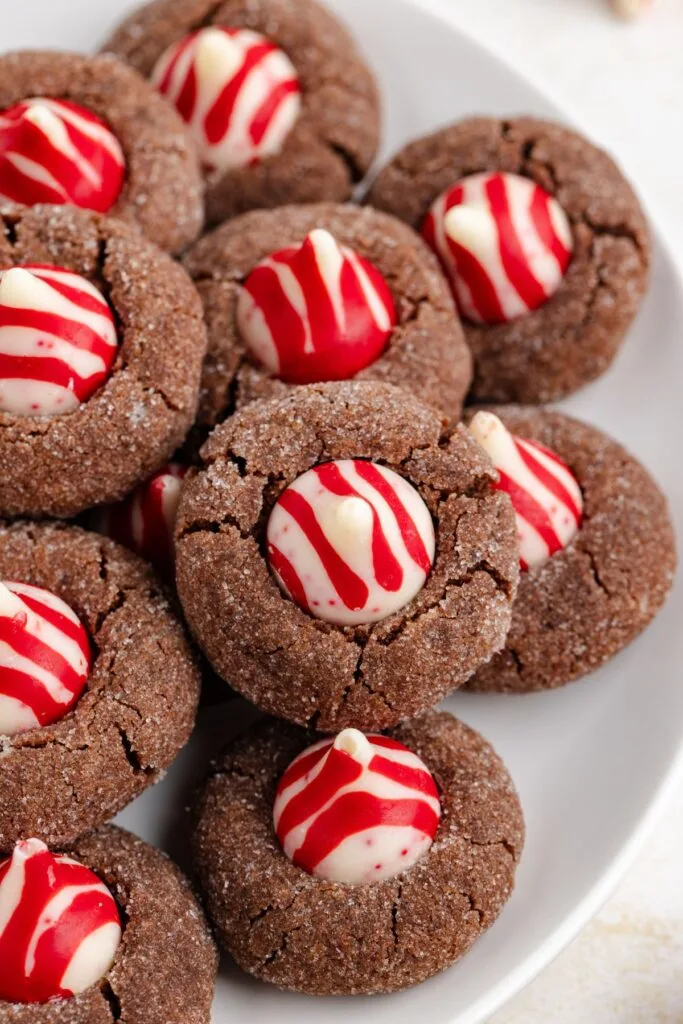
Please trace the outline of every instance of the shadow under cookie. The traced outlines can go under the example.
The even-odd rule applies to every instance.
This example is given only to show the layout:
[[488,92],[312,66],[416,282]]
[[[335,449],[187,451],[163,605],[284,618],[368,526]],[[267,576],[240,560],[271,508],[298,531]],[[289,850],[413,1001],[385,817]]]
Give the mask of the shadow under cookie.
[[324,881],[295,866],[284,853],[273,830],[273,804],[277,783],[288,764],[316,737],[297,728],[273,720],[259,724],[228,748],[212,769],[197,808],[193,838],[194,860],[212,919],[222,943],[243,969],[279,987],[317,995],[365,994],[389,992],[415,985],[456,962],[494,921],[512,892],[517,863],[523,849],[524,827],[519,800],[504,764],[481,736],[447,713],[430,712],[393,730],[390,735],[420,757],[434,777],[441,797],[442,818],[432,846],[408,871],[384,881],[352,885]]
[[509,430],[520,437],[540,443],[558,455],[573,471],[583,494],[583,521],[571,544],[539,565],[521,574],[506,646],[476,672],[466,685],[470,690],[520,693],[557,687],[596,670],[643,631],[660,610],[672,586],[676,565],[675,539],[666,499],[645,468],[620,445],[596,428],[555,411],[504,405],[493,410]]

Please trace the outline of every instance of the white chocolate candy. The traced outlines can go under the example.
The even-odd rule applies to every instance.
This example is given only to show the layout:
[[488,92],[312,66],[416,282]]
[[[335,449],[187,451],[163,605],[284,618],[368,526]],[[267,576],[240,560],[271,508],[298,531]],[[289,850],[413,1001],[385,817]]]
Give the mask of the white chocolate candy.
[[438,827],[441,811],[437,788],[429,770],[417,756],[397,741],[378,735],[367,736],[355,729],[346,729],[334,739],[324,739],[308,748],[292,762],[280,780],[273,809],[274,828],[285,853],[297,866],[318,877],[337,882],[351,884],[369,883],[392,877],[410,868],[430,847]]
[[0,864],[0,1001],[11,1003],[42,1003],[71,996],[83,991],[101,979],[111,967],[121,940],[120,917],[116,903],[110,891],[92,871],[65,855],[53,855],[41,840],[30,839],[17,843],[10,859]]
[[520,546],[520,565],[523,570],[540,565],[557,552],[567,547],[580,528],[583,511],[583,496],[575,476],[566,464],[553,452],[538,443],[512,435],[498,417],[490,412],[480,411],[473,417],[469,428],[474,437],[487,452],[499,474],[498,488],[509,494],[515,512]]
[[32,264],[0,271],[0,410],[22,416],[53,416],[73,412],[95,392],[107,378],[118,352],[118,338],[112,312],[100,291],[84,277],[62,268]]
[[476,323],[495,324],[510,321],[539,307],[558,289],[571,259],[573,239],[568,218],[558,201],[530,179],[510,173],[480,173],[465,178],[435,199],[421,230],[425,239],[439,257],[462,315]]
[[286,382],[300,384],[331,380],[349,379],[376,360],[385,349],[397,320],[395,305],[388,285],[376,267],[346,246],[341,246],[327,230],[318,228],[311,231],[300,245],[272,253],[251,271],[240,290],[237,306],[237,323],[245,345],[264,368]]
[[276,578],[289,597],[311,615],[341,625],[376,622],[405,606],[422,589],[433,562],[436,543],[431,515],[419,493],[404,479],[388,468],[358,459],[324,463],[298,477],[280,496],[271,513],[267,528],[268,557]]
[[91,527],[127,547],[151,563],[165,576],[172,577],[174,566],[174,551],[173,536],[183,479],[188,471],[188,467],[176,462],[170,462],[140,484],[120,502],[96,510],[92,518]]
[[105,213],[115,204],[120,194],[125,179],[125,158],[120,144],[107,125],[89,110],[69,101],[45,97],[32,97],[0,112],[0,199],[31,205],[42,203],[57,205],[66,203]]
[[63,717],[77,701],[86,686],[91,664],[91,653],[88,635],[83,625],[70,607],[56,595],[42,588],[19,582],[0,583],[0,735],[13,735],[53,723]]
[[206,27],[172,44],[159,59],[152,73],[152,82],[175,106],[187,125],[207,169],[222,171],[243,167],[279,152],[300,114],[301,92],[296,71],[286,54],[260,34],[247,29]]

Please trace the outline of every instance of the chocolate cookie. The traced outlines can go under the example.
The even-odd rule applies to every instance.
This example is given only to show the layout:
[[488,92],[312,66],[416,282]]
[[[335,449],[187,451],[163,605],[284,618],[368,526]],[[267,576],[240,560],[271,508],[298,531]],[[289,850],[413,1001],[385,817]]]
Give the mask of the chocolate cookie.
[[[557,290],[532,310],[520,314],[520,295],[513,289],[517,315],[506,323],[465,323],[465,334],[476,362],[472,398],[482,401],[548,402],[570,393],[602,374],[613,360],[638,309],[648,282],[650,247],[647,225],[636,196],[611,158],[576,133],[564,127],[529,118],[503,120],[478,118],[463,121],[405,146],[380,173],[368,195],[370,203],[433,235],[434,224],[427,224],[431,204],[458,181],[481,172],[502,172],[532,180],[548,195],[541,194],[541,231],[552,234],[562,216],[567,218],[569,235],[564,245],[554,236],[552,251],[563,250],[562,268],[568,256],[566,245],[573,249],[566,272],[555,283]],[[548,210],[549,197],[558,201],[561,209]],[[482,271],[481,237],[475,243]],[[474,230],[470,217],[460,229]],[[493,274],[500,286],[500,269]],[[489,292],[495,289],[493,280],[488,282]],[[500,194],[493,202],[505,203]],[[512,265],[518,253],[510,252]],[[481,220],[481,198],[477,217]],[[476,273],[477,266],[464,269]]]
[[158,780],[186,742],[193,727],[199,692],[199,674],[182,627],[169,606],[163,589],[144,562],[106,538],[65,524],[44,525],[18,522],[0,527],[0,579],[38,585],[65,601],[86,629],[92,650],[92,663],[85,690],[71,711],[52,724],[2,738],[0,764],[0,850],[6,851],[16,839],[35,835],[51,844],[67,844],[81,833],[110,819],[143,790]]
[[185,265],[203,298],[210,345],[204,367],[198,425],[212,426],[234,410],[256,398],[284,395],[290,387],[251,360],[238,326],[237,310],[240,287],[253,269],[273,253],[302,243],[310,232],[324,228],[340,243],[371,263],[391,289],[397,322],[390,334],[387,348],[375,361],[355,375],[355,379],[386,381],[404,387],[423,401],[457,419],[471,379],[471,358],[447,287],[429,250],[409,228],[386,214],[349,205],[321,204],[250,212],[226,224],[203,238],[186,256]]
[[416,753],[433,773],[441,798],[442,816],[433,846],[410,869],[390,879],[351,886],[316,878],[292,863],[281,849],[273,829],[273,802],[278,779],[289,763],[314,737],[291,726],[270,721],[258,725],[231,746],[213,768],[197,809],[197,822],[193,838],[194,861],[220,941],[243,969],[279,987],[319,995],[389,992],[415,985],[456,962],[494,921],[511,893],[524,835],[523,818],[515,788],[501,760],[481,736],[446,713],[431,712],[394,730],[390,735]]
[[[283,398],[251,404],[217,428],[201,450],[202,469],[184,485],[176,525],[176,580],[188,624],[216,671],[239,691],[267,712],[328,732],[348,725],[382,729],[430,707],[463,682],[505,642],[517,582],[518,558],[512,510],[507,497],[493,491],[494,474],[491,463],[463,426],[446,433],[438,414],[389,384],[346,382],[298,388]],[[316,560],[311,570],[300,569],[287,539],[319,549],[331,579]],[[308,517],[304,532],[287,520],[287,507]],[[311,519],[324,522],[323,540]],[[319,497],[326,507],[315,511]]]
[[208,1024],[217,970],[216,950],[201,908],[186,878],[166,856],[124,830],[110,825],[85,835],[68,847],[67,854],[96,874],[105,884],[118,904],[123,933],[114,961],[102,980],[74,996],[41,1003],[19,1004],[0,1001],[0,1024],[106,1024],[119,1019],[147,1024]]
[[[324,200],[344,201],[370,166],[378,145],[380,111],[376,82],[347,31],[330,12],[311,0],[152,0],[128,17],[104,46],[146,76],[152,76],[163,92],[176,102],[191,129],[205,163],[207,220],[212,225],[250,209]],[[238,105],[248,130],[244,137],[237,131],[232,113]],[[183,86],[189,67],[195,84],[194,102]],[[270,60],[270,78],[259,78],[258,66],[265,59]],[[224,69],[224,79],[217,83],[216,68]]]
[[[71,53],[25,51],[0,55],[0,196],[27,204],[71,202],[127,221],[167,251],[180,252],[200,234],[203,218],[203,187],[199,165],[178,113],[145,81],[130,68],[110,56],[88,57]],[[28,156],[36,167],[36,173],[4,160],[5,151]]]
[[524,692],[557,687],[595,670],[634,639],[655,618],[671,588],[676,564],[675,540],[666,500],[646,470],[628,452],[597,429],[557,412],[508,406],[494,411],[515,435],[538,442],[555,453],[573,470],[583,495],[583,516],[579,530],[569,545],[527,572],[522,572],[505,648],[477,671],[467,685],[470,690]]
[[[119,498],[164,463],[182,441],[194,418],[206,339],[199,297],[183,269],[134,230],[116,221],[70,207],[11,208],[0,213],[5,235],[0,240],[0,268],[31,267],[35,270],[9,271],[0,280],[0,307],[5,289],[9,290],[3,333],[19,327],[24,345],[27,331],[35,329],[30,356],[16,369],[0,361],[0,407],[7,411],[0,411],[0,515],[72,516],[91,506]],[[94,380],[96,391],[78,394],[83,357],[99,358],[104,339],[91,329],[93,302],[99,310],[97,324],[108,321],[110,362]],[[70,348],[76,316],[83,319],[79,326],[98,349],[92,354]],[[24,400],[32,393],[34,375],[46,383],[55,374],[47,399],[41,390],[34,406]],[[81,276],[69,279],[68,299],[84,304],[75,313],[73,304],[64,312],[64,270]],[[41,265],[53,265],[57,273],[52,282]],[[54,391],[69,403],[63,407],[53,404]],[[44,416],[43,398],[52,405]],[[49,357],[55,344],[59,359]],[[45,312],[53,303],[54,315]]]

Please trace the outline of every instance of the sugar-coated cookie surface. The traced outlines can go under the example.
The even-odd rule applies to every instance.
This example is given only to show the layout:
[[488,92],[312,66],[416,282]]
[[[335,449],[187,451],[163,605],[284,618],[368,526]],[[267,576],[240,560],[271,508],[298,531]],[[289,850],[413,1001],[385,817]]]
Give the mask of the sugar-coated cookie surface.
[[277,783],[289,764],[315,737],[281,721],[261,722],[231,744],[216,764],[198,801],[192,842],[195,866],[219,940],[244,970],[279,987],[316,995],[385,993],[415,985],[456,962],[493,923],[511,893],[524,839],[523,817],[514,784],[499,757],[481,736],[448,714],[431,711],[393,730],[389,735],[419,758],[435,779],[443,812],[432,844],[411,867],[392,878],[350,885],[315,877],[289,860],[273,831],[272,815]]
[[209,345],[204,366],[197,433],[203,437],[207,429],[250,401],[285,394],[289,387],[251,359],[237,318],[242,286],[258,266],[276,252],[301,246],[312,232],[326,231],[340,247],[345,247],[370,264],[389,287],[397,321],[382,349],[364,368],[352,367],[357,380],[393,383],[457,421],[471,380],[471,357],[447,284],[432,253],[413,230],[393,217],[367,207],[348,204],[321,203],[254,211],[227,223],[207,235],[188,251],[183,263],[196,284],[204,303]]
[[[69,201],[129,222],[166,251],[180,252],[199,235],[203,219],[202,183],[198,159],[186,135],[182,119],[149,83],[120,61],[108,56],[91,56],[53,51],[18,51],[0,55],[0,194],[14,201],[48,203]],[[35,144],[30,149],[30,177],[43,183],[57,177],[51,190],[36,191],[29,181],[15,182],[23,191],[3,187],[3,175],[9,167],[2,157],[3,113],[36,98],[44,102],[38,114],[43,130],[36,129],[44,164],[36,163]],[[63,134],[74,135],[74,125],[65,126],[64,117],[73,120],[75,108],[97,118],[98,125],[89,128],[89,139],[83,139],[84,157],[92,158],[92,132],[96,130],[102,142],[102,123],[115,141],[109,141],[107,164],[88,171],[89,188],[74,179],[87,171],[83,159],[73,159],[75,153]],[[111,161],[118,163],[122,157],[126,174],[117,183]],[[58,147],[65,150],[70,166],[66,168]],[[60,112],[54,103],[64,103],[68,107]],[[107,181],[99,176],[107,171]],[[87,127],[81,119],[80,129]],[[97,198],[92,197],[96,185]]]
[[[190,36],[192,45],[197,31],[212,30],[212,47],[216,42],[215,30],[242,31],[259,34],[288,61],[300,91],[300,108],[292,111],[292,92],[284,109],[287,131],[281,132],[276,120],[275,128],[278,144],[272,153],[262,152],[246,165],[206,169],[206,208],[208,224],[217,224],[248,210],[327,200],[342,202],[350,197],[355,183],[368,171],[377,150],[380,124],[380,103],[376,82],[353,38],[339,20],[317,0],[222,0],[151,0],[129,14],[105,44],[103,50],[117,55],[146,77],[156,76],[165,53]],[[217,137],[225,114],[225,99],[230,104],[237,91],[242,113],[251,109],[253,94],[250,87],[261,88],[246,63],[225,87],[220,118],[215,105]],[[270,93],[261,108],[270,111],[280,96],[277,91]],[[209,78],[213,67],[224,76],[223,60],[217,66],[209,59]],[[220,143],[208,149],[209,164],[220,148]],[[292,81],[289,68],[283,81]],[[273,55],[260,51],[272,62]]]
[[420,229],[434,201],[465,176],[495,172],[524,176],[558,202],[572,229],[572,258],[556,291],[535,309],[504,323],[482,324],[464,320],[465,333],[474,358],[475,370],[471,396],[478,401],[549,402],[571,393],[605,372],[613,361],[638,310],[649,280],[650,242],[646,219],[635,193],[613,160],[586,138],[564,126],[526,117],[499,119],[478,117],[466,119],[413,141],[396,154],[380,172],[368,193],[369,202]]
[[161,776],[188,739],[194,723],[199,693],[199,670],[181,624],[170,607],[166,593],[147,565],[127,550],[99,535],[65,524],[18,523],[0,524],[0,578],[12,577],[48,590],[66,603],[86,629],[92,651],[92,664],[85,689],[71,709],[57,720],[2,739],[0,763],[0,851],[7,851],[17,839],[35,837],[51,845],[69,843],[74,837],[110,818]]
[[209,1024],[217,970],[217,952],[208,926],[190,883],[167,856],[123,829],[108,824],[63,847],[53,849],[54,854],[69,856],[95,875],[115,900],[120,913],[122,936],[113,963],[101,981],[72,996],[42,1004],[21,1005],[0,1001],[0,1024],[106,1024],[117,1016],[143,1024]]
[[623,447],[596,428],[555,411],[527,409],[517,406],[496,406],[495,413],[515,435],[540,444],[554,452],[571,469],[581,489],[584,519],[568,546],[522,574],[505,648],[477,671],[466,686],[468,690],[523,692],[557,687],[593,671],[628,644],[657,616],[672,586],[677,559],[674,533],[666,499],[646,469]]
[[[488,457],[462,425],[447,431],[439,414],[388,384],[344,382],[295,388],[286,397],[248,406],[217,428],[201,450],[201,471],[184,483],[176,526],[176,581],[188,624],[215,670],[237,690],[268,712],[329,732],[349,726],[374,732],[427,709],[463,682],[505,642],[518,576],[518,551],[513,509],[507,496],[494,490],[495,473]],[[370,460],[397,474],[413,488],[429,510],[436,539],[436,558],[424,585],[405,606],[375,623],[343,627],[314,618],[284,594],[267,562],[266,532],[269,513],[289,484],[314,467],[345,459]]]
[[[184,439],[195,418],[206,337],[199,297],[183,268],[134,229],[108,217],[67,206],[5,207],[0,213],[4,233],[0,238],[0,271],[22,270],[24,265],[47,264],[80,277],[106,300],[104,307],[98,300],[96,311],[80,310],[78,325],[107,329],[106,311],[117,325],[115,359],[96,390],[67,412],[44,416],[45,409],[32,410],[30,415],[0,411],[0,515],[73,516],[93,506],[120,499],[164,464]],[[72,290],[62,281],[41,282],[38,296],[33,291],[26,301],[39,305],[48,292],[51,304],[59,288]],[[54,371],[53,360],[34,357],[40,367],[22,368],[26,392],[35,393],[29,376]],[[68,365],[59,378],[63,383],[73,357],[81,366],[88,353],[65,346],[59,348]],[[45,328],[42,311],[28,310],[33,323]],[[0,406],[5,383],[2,379],[3,358],[0,354]],[[10,306],[8,317],[14,322],[19,309]],[[92,294],[81,299],[91,305],[96,300]],[[68,337],[74,322],[62,325]],[[33,340],[51,340],[43,331]],[[0,341],[10,328],[0,326]],[[18,404],[15,377],[13,407]],[[22,294],[13,301],[25,302]]]

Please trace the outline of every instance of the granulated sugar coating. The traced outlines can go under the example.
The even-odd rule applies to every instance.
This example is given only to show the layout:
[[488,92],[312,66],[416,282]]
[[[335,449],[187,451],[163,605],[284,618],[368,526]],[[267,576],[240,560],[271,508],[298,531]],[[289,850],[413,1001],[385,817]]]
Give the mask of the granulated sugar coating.
[[205,427],[212,426],[235,406],[240,407],[257,398],[284,395],[292,387],[268,375],[249,360],[236,324],[236,306],[240,285],[259,262],[276,251],[301,244],[308,233],[318,227],[328,230],[340,245],[347,246],[372,263],[391,288],[399,322],[391,334],[387,350],[380,358],[356,375],[356,380],[375,380],[403,386],[416,397],[457,420],[471,380],[471,356],[446,283],[430,250],[409,227],[392,217],[369,208],[327,203],[251,212],[229,222],[202,239],[187,254],[183,263],[196,282],[205,306],[210,349],[204,366],[198,423]]
[[633,640],[654,619],[672,586],[676,562],[675,540],[666,499],[649,474],[627,451],[596,428],[556,412],[502,406],[494,410],[513,433],[540,443],[554,451],[573,471],[583,492],[585,518],[571,545],[542,564],[521,575],[506,647],[479,670],[466,686],[473,690],[523,692],[556,687],[593,671]]
[[410,870],[384,881],[352,886],[321,880],[294,866],[280,847],[272,826],[272,806],[278,779],[293,758],[314,740],[312,734],[280,722],[262,722],[231,746],[212,768],[198,807],[193,843],[195,864],[220,941],[243,969],[280,987],[320,995],[388,992],[414,985],[453,964],[495,920],[512,891],[516,866],[523,847],[524,827],[518,796],[503,764],[484,738],[446,713],[429,712],[390,733],[420,757],[436,780],[442,804],[442,818],[432,846]]
[[39,525],[19,522],[0,526],[0,578],[27,582],[49,589],[70,606],[90,633],[94,661],[86,689],[71,713],[54,724],[5,739],[0,762],[0,852],[7,852],[18,838],[37,837],[51,845],[68,843],[81,833],[108,820],[146,788],[159,779],[188,739],[195,719],[200,683],[199,672],[181,625],[169,607],[163,588],[146,564],[120,546],[98,535],[64,524]]
[[[184,486],[176,525],[177,585],[188,623],[218,674],[265,711],[328,732],[348,726],[372,729],[388,727],[431,706],[462,683],[505,642],[517,585],[518,555],[514,516],[508,497],[493,489],[494,470],[487,456],[462,425],[447,433],[438,414],[389,384],[347,382],[297,388],[283,398],[251,404],[216,429],[202,449],[203,469]],[[311,617],[283,594],[264,557],[266,520],[277,497],[296,477],[320,462],[361,457],[387,465],[416,487],[433,515],[436,534],[435,565],[422,590],[402,610],[373,625],[342,628]]]
[[110,1024],[117,1020],[149,1024],[208,1024],[217,970],[217,956],[214,942],[198,901],[183,874],[166,856],[124,830],[110,825],[88,834],[62,850],[95,872],[110,889],[121,911],[123,935],[113,966],[102,981],[73,997],[44,1004],[17,1005],[0,1002],[0,1024]]
[[0,412],[0,515],[72,516],[93,505],[116,500],[165,463],[184,438],[194,418],[206,338],[200,299],[184,270],[167,255],[129,226],[96,214],[66,206],[36,206],[32,208],[4,207],[0,211],[0,269],[24,263],[47,263],[75,271],[94,283],[108,300],[118,328],[119,351],[110,376],[99,390],[74,412],[50,417],[23,417]]
[[50,97],[67,100],[84,107],[104,120],[116,137],[124,153],[126,172],[122,193],[108,214],[135,226],[162,248],[172,252],[182,251],[201,231],[203,216],[202,181],[197,157],[189,143],[182,120],[173,108],[142,78],[130,68],[109,56],[90,57],[72,53],[23,51],[0,55],[0,110],[32,97]]
[[252,29],[282,49],[293,63],[302,89],[302,110],[280,153],[238,170],[210,175],[206,181],[207,223],[215,224],[251,209],[325,200],[344,201],[350,197],[353,186],[369,169],[378,145],[380,121],[379,97],[376,82],[348,31],[330,12],[312,0],[156,0],[141,7],[126,19],[104,46],[148,77],[165,49],[193,30],[211,25]]
[[465,325],[466,338],[474,356],[475,368],[472,396],[480,401],[548,402],[569,394],[603,373],[612,362],[639,307],[647,285],[650,262],[650,244],[647,223],[637,198],[612,159],[583,137],[562,126],[528,118],[503,120],[473,117],[410,143],[380,172],[369,194],[369,202],[419,228],[433,200],[462,177],[482,171],[505,171],[530,177],[558,200],[569,219],[574,237],[573,259],[557,292],[536,310],[510,322],[494,326]]

